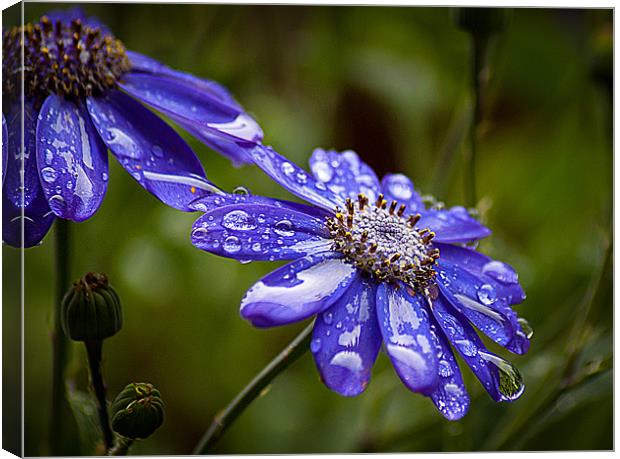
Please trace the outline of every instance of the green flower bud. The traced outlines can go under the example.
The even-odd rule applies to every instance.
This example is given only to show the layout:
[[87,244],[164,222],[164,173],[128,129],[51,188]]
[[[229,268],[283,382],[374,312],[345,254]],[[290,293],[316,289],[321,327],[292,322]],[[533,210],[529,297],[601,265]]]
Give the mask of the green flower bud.
[[162,425],[164,418],[164,404],[159,391],[150,383],[131,383],[124,388],[118,395],[112,404],[111,411],[111,415],[112,429],[121,436],[132,439],[143,439],[149,437],[158,428]]
[[460,28],[474,34],[479,34],[488,35],[500,32],[504,27],[507,21],[507,10],[502,8],[492,8],[472,7],[468,8],[456,8],[455,13],[455,21]]
[[64,296],[61,307],[61,322],[62,328],[67,337],[73,340],[79,341],[102,340],[115,334],[122,328],[122,310],[119,297],[112,287],[108,283],[108,279],[104,273],[87,273],[84,277],[74,282],[73,286]]

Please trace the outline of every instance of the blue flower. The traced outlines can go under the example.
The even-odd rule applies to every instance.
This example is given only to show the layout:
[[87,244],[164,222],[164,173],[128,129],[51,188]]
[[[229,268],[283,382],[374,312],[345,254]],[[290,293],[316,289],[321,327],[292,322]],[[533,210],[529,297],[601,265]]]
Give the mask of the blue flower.
[[459,419],[467,412],[470,402],[453,350],[457,351],[495,401],[512,401],[522,394],[524,386],[517,368],[487,349],[473,327],[515,354],[527,352],[532,329],[510,307],[526,298],[515,271],[509,266],[463,245],[487,236],[491,233],[461,206],[442,210],[427,208],[407,176],[389,173],[380,182],[372,169],[352,151],[340,153],[318,149],[311,155],[311,175],[268,147],[259,146],[250,151],[255,163],[286,189],[311,204],[307,205],[250,195],[214,195],[197,200],[192,207],[204,212],[192,228],[192,243],[200,249],[237,260],[293,260],[269,274],[249,289],[241,303],[241,315],[257,327],[279,326],[317,316],[310,347],[324,384],[343,396],[357,396],[367,387],[373,366],[382,344],[402,382],[411,390],[429,397],[447,419]]
[[[167,116],[204,143],[237,163],[247,162],[244,151],[262,140],[262,130],[223,87],[216,83],[174,70],[150,58],[128,50],[105,26],[93,18],[88,18],[78,9],[44,15],[39,22],[5,31],[3,43],[3,241],[14,246],[33,246],[42,240],[56,217],[79,222],[90,218],[100,207],[107,188],[108,176],[108,149],[139,184],[166,204],[181,210],[189,210],[188,203],[212,188],[197,157],[187,144],[170,126],[151,111],[149,107]],[[22,67],[21,38],[23,32],[24,62]],[[23,220],[24,240],[20,240]]]

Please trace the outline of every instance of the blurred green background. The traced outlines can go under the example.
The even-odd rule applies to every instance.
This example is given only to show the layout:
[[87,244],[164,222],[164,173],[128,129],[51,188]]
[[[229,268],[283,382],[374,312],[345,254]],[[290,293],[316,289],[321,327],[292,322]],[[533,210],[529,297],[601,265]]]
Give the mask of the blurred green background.
[[[529,354],[518,357],[489,345],[520,368],[527,386],[522,398],[511,404],[494,404],[467,368],[463,369],[473,401],[468,415],[459,422],[446,422],[427,398],[409,392],[399,381],[385,355],[380,355],[367,391],[357,398],[345,399],[323,387],[309,353],[276,379],[268,393],[254,403],[220,441],[216,453],[308,453],[335,452],[613,449],[612,428],[612,139],[612,10],[514,9],[507,26],[493,43],[484,121],[480,129],[477,184],[482,218],[495,232],[480,249],[515,266],[529,298],[516,309],[536,330]],[[224,83],[263,126],[266,143],[303,165],[314,147],[353,148],[381,174],[395,170],[409,174],[422,192],[433,193],[450,206],[463,202],[463,160],[470,109],[469,87],[470,47],[467,34],[455,27],[450,8],[86,4],[84,10],[99,17],[127,46],[176,68]],[[166,404],[166,422],[152,438],[134,445],[133,454],[189,454],[212,418],[304,325],[300,324],[269,330],[256,330],[238,316],[239,301],[251,284],[276,267],[273,263],[242,264],[201,252],[190,244],[189,233],[195,216],[167,208],[142,190],[112,158],[109,188],[103,206],[90,221],[73,225],[72,279],[90,270],[105,271],[124,301],[124,330],[105,343],[105,374],[111,396],[131,381],[151,381],[161,390]],[[50,330],[54,279],[53,230],[39,247],[25,251],[25,454],[46,454],[51,368]],[[229,162],[183,133],[204,163],[210,179],[228,191],[241,184],[255,193],[292,199],[255,167],[232,168]],[[17,309],[18,250],[4,247],[4,306]],[[83,389],[86,382],[84,350],[75,345],[69,373]],[[50,5],[26,3],[25,20],[36,20]]]

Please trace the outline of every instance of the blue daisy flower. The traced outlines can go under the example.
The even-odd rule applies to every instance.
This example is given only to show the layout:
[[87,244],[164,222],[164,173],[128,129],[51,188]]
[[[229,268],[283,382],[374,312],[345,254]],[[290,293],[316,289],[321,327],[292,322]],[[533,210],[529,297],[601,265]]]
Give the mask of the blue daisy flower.
[[[167,116],[201,141],[238,164],[247,161],[244,151],[260,142],[263,134],[259,126],[221,85],[170,68],[150,58],[128,50],[105,26],[93,18],[88,18],[78,9],[44,15],[38,22],[5,31],[3,39],[3,241],[14,246],[32,246],[41,241],[56,217],[79,222],[90,218],[100,207],[107,188],[108,176],[108,149],[139,184],[166,204],[181,210],[188,210],[188,203],[212,188],[196,155],[179,135],[150,109]],[[23,219],[24,240],[20,239]],[[24,53],[22,66],[22,36]]]
[[515,354],[527,352],[532,329],[510,307],[526,299],[517,274],[509,265],[490,258],[464,245],[488,236],[491,232],[460,206],[445,209],[427,208],[409,178],[401,174],[387,174],[380,182],[373,170],[353,152],[315,150],[310,161],[311,175],[268,147],[259,146],[249,153],[257,165],[290,192],[307,201],[309,205],[250,195],[214,195],[197,200],[192,207],[205,213],[192,226],[192,243],[200,249],[237,260],[293,260],[251,286],[241,303],[241,315],[257,327],[279,326],[317,316],[310,347],[325,386],[344,396],[355,396],[364,391],[370,379],[371,370],[382,345],[402,382],[411,390],[429,397],[447,419],[459,419],[467,412],[470,401],[453,350],[457,351],[495,401],[514,401],[524,390],[523,380],[514,365],[488,350],[474,328]]

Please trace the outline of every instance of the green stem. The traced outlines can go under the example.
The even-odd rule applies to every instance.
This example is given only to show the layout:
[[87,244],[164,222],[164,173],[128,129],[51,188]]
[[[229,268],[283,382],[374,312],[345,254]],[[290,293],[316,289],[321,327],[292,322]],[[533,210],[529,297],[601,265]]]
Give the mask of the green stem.
[[56,242],[56,295],[54,309],[54,321],[52,334],[53,362],[52,387],[51,415],[50,422],[50,455],[62,455],[63,438],[65,438],[67,425],[66,421],[67,407],[67,402],[65,394],[65,370],[68,360],[68,341],[62,332],[60,317],[62,300],[65,293],[70,286],[71,279],[70,264],[70,229],[68,220],[57,219],[55,232]]
[[130,448],[133,443],[132,439],[121,437],[117,437],[117,442],[115,446],[108,451],[108,456],[123,456],[127,455]]
[[263,391],[273,379],[293,363],[308,350],[312,334],[313,323],[306,328],[299,335],[256,376],[249,383],[229,404],[226,408],[215,416],[211,424],[194,449],[193,454],[205,454],[209,453],[222,435],[230,426]]
[[87,352],[91,381],[97,401],[97,408],[106,451],[114,447],[114,436],[110,424],[108,415],[105,384],[103,378],[101,370],[102,352],[103,340],[92,340],[85,342]]
[[486,57],[489,38],[489,35],[484,33],[471,32],[472,46],[472,54],[471,59],[472,65],[471,86],[473,101],[473,114],[470,126],[470,146],[469,151],[466,151],[466,167],[465,186],[466,202],[469,208],[475,208],[477,203],[476,179],[477,138],[480,124],[483,118],[483,95],[486,79]]

